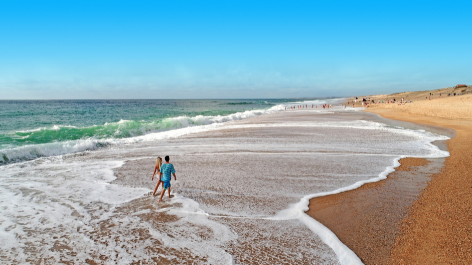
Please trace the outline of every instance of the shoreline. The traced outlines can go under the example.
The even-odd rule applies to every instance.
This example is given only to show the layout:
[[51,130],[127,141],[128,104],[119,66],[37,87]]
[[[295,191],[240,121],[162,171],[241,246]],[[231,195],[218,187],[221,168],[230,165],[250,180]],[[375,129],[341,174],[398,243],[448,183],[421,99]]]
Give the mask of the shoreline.
[[[393,193],[389,186],[403,183],[398,177],[400,171],[404,174],[403,181],[417,178],[417,171],[428,166],[419,162],[405,171],[400,168],[405,164],[411,164],[411,161],[401,160],[401,165],[384,180],[374,183],[368,183],[355,190],[312,199],[307,214],[319,221],[334,233],[367,264],[403,264],[444,262],[461,264],[472,261],[472,242],[471,238],[472,216],[472,198],[471,194],[472,182],[467,176],[472,176],[471,161],[472,140],[466,138],[472,127],[472,119],[467,112],[470,103],[470,94],[459,97],[420,102],[416,104],[399,105],[393,104],[374,105],[364,111],[377,114],[388,119],[444,128],[455,131],[455,137],[445,141],[451,156],[446,158],[439,172],[429,174],[430,180],[418,190],[414,200],[409,205],[397,208],[394,213],[385,210],[393,208],[387,202],[405,190],[395,189]],[[363,206],[371,210],[361,214],[355,211]],[[364,199],[366,195],[382,199],[376,201]],[[343,222],[343,218],[350,217],[349,222]],[[393,200],[395,206],[403,203]],[[352,218],[364,222],[353,222]],[[379,224],[379,220],[390,221]],[[453,111],[459,109],[458,113]]]
[[[464,264],[472,261],[472,216],[472,169],[471,153],[472,147],[472,138],[470,134],[472,127],[472,122],[465,117],[454,119],[438,117],[433,117],[420,114],[409,111],[408,116],[405,115],[406,111],[393,109],[387,110],[374,108],[367,111],[379,114],[385,118],[409,121],[421,124],[440,126],[456,130],[456,136],[446,142],[450,156],[446,158],[441,172],[434,174],[418,200],[411,207],[408,217],[403,220],[400,227],[401,233],[392,251],[390,263],[399,264],[447,262],[453,264]],[[430,105],[431,109],[435,107]]]
[[[407,216],[408,209],[419,196],[433,174],[439,172],[443,165],[445,158],[433,158],[401,157],[384,177],[373,182],[367,182],[357,188],[337,193],[310,199],[306,214],[323,224],[331,231],[366,264],[386,264],[389,258],[389,254],[400,231],[398,224]],[[427,126],[415,126],[416,124],[401,123],[397,124],[387,120],[389,126],[400,126],[407,129],[425,129],[442,133],[450,136],[451,132],[444,131],[439,128],[431,128]],[[443,140],[431,142],[440,149],[447,151]],[[386,123],[386,121],[374,116],[373,121]]]
[[306,214],[317,220],[337,235],[339,239],[361,259],[364,264],[386,264],[391,250],[400,231],[398,223],[406,217],[408,208],[413,204],[430,179],[430,172],[439,171],[443,159],[431,159],[406,157],[399,160],[400,165],[384,179],[374,182],[367,183],[356,189],[321,197],[317,197],[310,200],[309,209]]

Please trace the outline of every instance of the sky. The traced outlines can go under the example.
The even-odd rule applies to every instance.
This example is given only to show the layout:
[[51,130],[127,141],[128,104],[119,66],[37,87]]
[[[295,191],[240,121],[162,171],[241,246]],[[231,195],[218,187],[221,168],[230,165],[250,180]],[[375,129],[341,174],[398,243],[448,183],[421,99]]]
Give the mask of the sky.
[[177,98],[287,98],[367,95],[442,88],[464,83],[472,85],[472,24],[469,14],[472,9],[472,1],[295,1],[232,1],[228,0],[116,1],[46,1],[0,0],[0,99],[154,99]]

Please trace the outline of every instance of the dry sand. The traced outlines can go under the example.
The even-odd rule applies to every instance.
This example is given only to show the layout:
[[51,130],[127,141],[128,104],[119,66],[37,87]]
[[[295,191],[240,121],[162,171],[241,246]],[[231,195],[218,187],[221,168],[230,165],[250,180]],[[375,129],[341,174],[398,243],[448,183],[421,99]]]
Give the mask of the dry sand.
[[[419,197],[407,211],[407,216],[398,224],[394,217],[384,224],[375,223],[380,214],[401,216],[400,207],[378,204],[366,208],[374,209],[378,206],[377,212],[371,210],[367,211],[367,216],[355,218],[365,223],[346,222],[347,227],[340,227],[332,217],[321,222],[329,227],[368,264],[472,264],[472,93],[472,86],[455,90],[448,88],[441,90],[394,94],[368,97],[376,101],[395,98],[413,102],[402,105],[396,104],[371,104],[366,111],[378,114],[386,118],[449,128],[456,131],[456,136],[446,143],[451,156],[446,159],[441,172],[432,175],[430,181]],[[363,187],[358,191],[336,197],[325,198],[321,210],[311,206],[309,213],[316,218],[323,218],[323,209],[329,213],[329,208],[349,210],[349,203],[358,207],[365,205],[359,194],[368,194],[381,197],[380,201],[389,201],[388,184],[377,184]],[[463,95],[447,97],[447,93],[463,93]],[[392,243],[391,235],[395,235],[395,243]],[[388,175],[392,180],[396,181],[394,175]],[[354,214],[350,213],[343,213],[345,217]],[[393,212],[383,211],[393,208]],[[429,93],[433,94],[430,101]],[[340,198],[343,205],[339,206]]]

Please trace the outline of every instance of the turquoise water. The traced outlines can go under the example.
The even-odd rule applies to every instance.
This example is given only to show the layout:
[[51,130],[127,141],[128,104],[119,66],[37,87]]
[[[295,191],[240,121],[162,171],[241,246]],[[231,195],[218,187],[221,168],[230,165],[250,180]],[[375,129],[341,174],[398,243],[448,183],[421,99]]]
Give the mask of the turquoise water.
[[[251,100],[245,99],[243,100],[56,100],[34,101],[0,101],[0,164],[31,159],[43,156],[56,155],[97,148],[108,144],[96,140],[105,139],[118,139],[138,136],[150,133],[186,127],[210,124],[214,122],[223,122],[231,119],[225,117],[232,114],[256,110],[265,110],[278,105],[296,100],[290,99],[257,99]],[[79,140],[95,140],[93,146],[84,148],[72,148],[77,146]],[[58,143],[67,143],[68,147],[66,148]]]

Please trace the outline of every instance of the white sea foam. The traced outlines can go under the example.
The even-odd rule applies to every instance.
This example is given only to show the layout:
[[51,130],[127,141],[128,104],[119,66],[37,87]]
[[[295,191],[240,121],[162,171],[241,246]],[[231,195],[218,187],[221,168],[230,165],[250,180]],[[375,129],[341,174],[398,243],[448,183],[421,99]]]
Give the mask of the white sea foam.
[[54,131],[58,131],[62,128],[77,128],[76,126],[68,125],[54,125],[51,127],[41,127],[33,129],[27,130],[20,130],[15,132],[18,133],[29,133],[43,131],[49,131],[47,130]]
[[[104,210],[90,211],[90,204],[100,205],[104,203],[111,205],[123,203],[142,195],[148,189],[130,188],[109,183],[115,178],[111,169],[122,165],[122,162],[112,161],[92,163],[66,163],[59,158],[51,160],[38,163],[28,162],[0,167],[0,207],[2,211],[0,218],[0,233],[3,239],[8,239],[9,245],[1,244],[0,250],[4,255],[8,256],[7,263],[26,263],[32,253],[45,253],[50,256],[61,259],[58,255],[47,250],[63,235],[75,240],[75,247],[85,250],[94,247],[83,233],[91,229],[90,225],[104,219],[108,219],[113,212]],[[86,260],[81,258],[86,253],[80,253],[75,259],[75,263]],[[46,237],[42,235],[47,231],[53,234]]]

